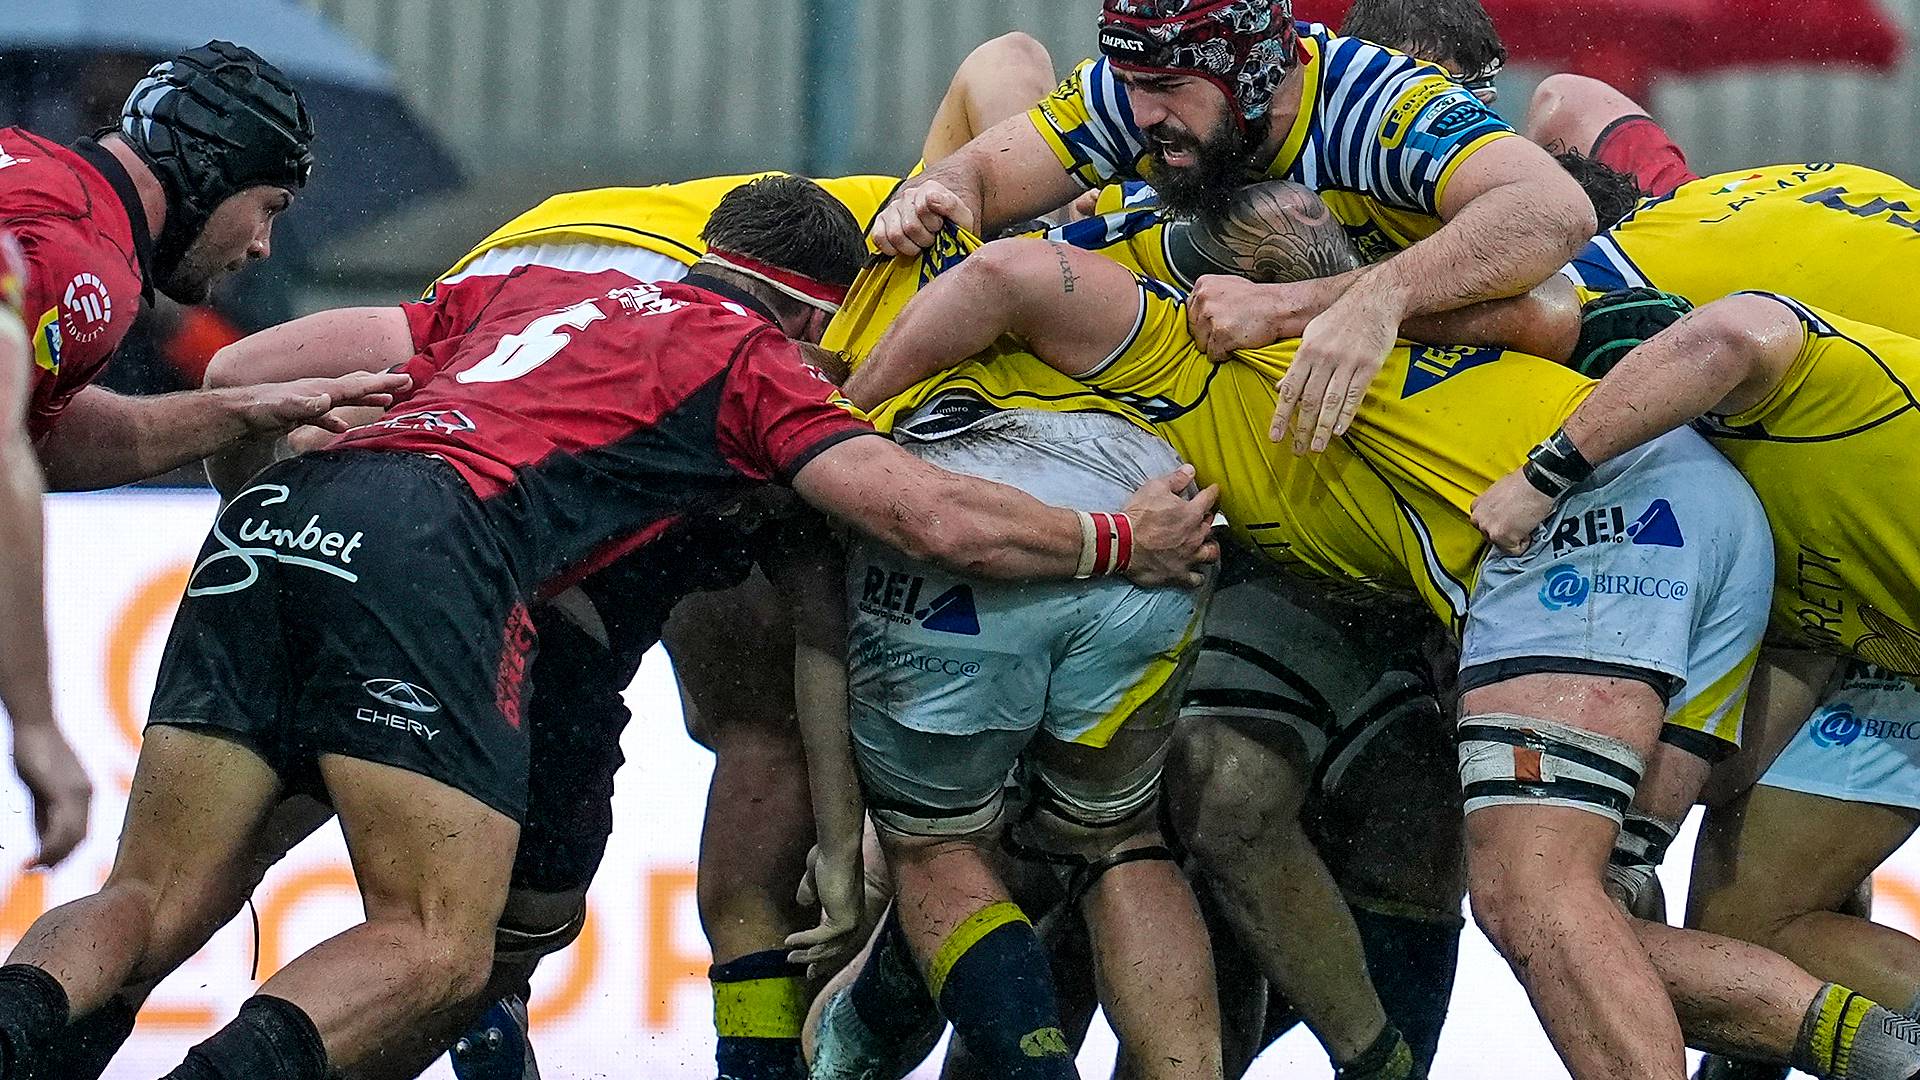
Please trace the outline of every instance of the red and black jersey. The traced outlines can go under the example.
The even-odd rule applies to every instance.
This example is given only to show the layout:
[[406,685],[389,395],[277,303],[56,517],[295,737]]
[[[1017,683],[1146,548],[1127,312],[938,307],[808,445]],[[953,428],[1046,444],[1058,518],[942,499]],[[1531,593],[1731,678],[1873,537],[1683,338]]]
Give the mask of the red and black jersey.
[[450,462],[481,497],[525,561],[521,580],[534,584],[574,579],[647,540],[688,510],[722,505],[758,483],[790,480],[811,458],[842,439],[873,432],[824,377],[806,364],[754,297],[700,274],[678,283],[643,283],[616,271],[586,274],[533,265],[501,277],[475,278],[439,289],[430,301],[406,306],[417,353],[405,366],[417,389],[382,422],[342,435],[335,446],[430,453]]
[[0,129],[0,226],[16,236],[29,264],[24,319],[32,339],[33,377],[27,430],[36,442],[50,432],[72,397],[98,376],[134,321],[149,290],[150,237],[144,211],[123,165],[90,139],[66,148],[19,128]]

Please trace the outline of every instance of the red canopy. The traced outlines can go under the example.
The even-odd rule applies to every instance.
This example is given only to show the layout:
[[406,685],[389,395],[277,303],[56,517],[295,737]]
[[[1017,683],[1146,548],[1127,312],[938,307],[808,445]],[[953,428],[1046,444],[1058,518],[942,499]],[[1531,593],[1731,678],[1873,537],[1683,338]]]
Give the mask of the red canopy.
[[[1603,78],[1630,94],[1643,93],[1653,77],[1665,73],[1701,73],[1735,67],[1835,63],[1890,69],[1899,61],[1904,45],[1898,28],[1873,0],[1482,0],[1516,61]],[[1298,0],[1296,16],[1337,26],[1352,0]]]

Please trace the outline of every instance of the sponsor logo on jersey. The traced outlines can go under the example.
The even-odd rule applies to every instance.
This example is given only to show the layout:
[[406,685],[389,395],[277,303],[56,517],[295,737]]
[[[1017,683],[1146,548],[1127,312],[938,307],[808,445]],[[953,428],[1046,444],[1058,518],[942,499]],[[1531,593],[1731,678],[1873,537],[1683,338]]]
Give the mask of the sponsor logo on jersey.
[[[688,306],[687,302],[665,297],[655,285],[644,283],[612,289],[607,293],[607,297],[618,302],[624,314],[632,316],[646,316],[668,314]],[[723,305],[743,316],[747,313],[736,305],[730,303]]]
[[1426,126],[1426,133],[1435,139],[1446,140],[1476,125],[1487,117],[1489,111],[1475,100],[1465,100],[1450,105],[1432,122]]
[[955,585],[922,605],[920,601],[927,582],[921,576],[869,566],[865,572],[861,598],[857,605],[861,612],[902,624],[917,624],[930,631],[971,636],[981,633],[974,597],[970,586],[964,583]]
[[1850,702],[1839,702],[1822,707],[1809,722],[1808,733],[1814,743],[1821,748],[1844,748],[1861,739],[1908,741],[1920,740],[1920,720],[1887,719],[1862,716]]
[[[192,567],[186,596],[219,595],[245,590],[260,578],[259,561],[264,559],[315,570],[354,584],[359,575],[350,569],[354,555],[366,539],[364,532],[345,533],[328,529],[316,513],[299,525],[278,525],[266,508],[287,503],[291,490],[283,485],[266,484],[252,487],[237,495],[216,520],[209,538],[221,547]],[[224,529],[234,516],[240,519],[232,536]]]
[[1685,600],[1691,590],[1690,583],[1684,580],[1647,575],[1619,574],[1595,574],[1592,579],[1594,594],[1677,601]]
[[1574,567],[1562,564],[1552,567],[1548,572],[1538,594],[1541,603],[1548,611],[1556,611],[1583,606],[1592,590],[1592,585],[1587,577]]
[[424,688],[402,680],[387,678],[365,680],[362,688],[377,701],[414,712],[431,713],[440,711],[441,705],[436,696]]
[[356,709],[355,716],[357,720],[383,728],[410,733],[429,743],[440,733],[441,729],[435,729],[415,718],[397,713],[391,713],[378,709],[364,706]]
[[908,648],[895,648],[877,640],[864,643],[853,651],[852,661],[857,664],[905,668],[931,674],[941,674],[968,679],[978,676],[981,666],[977,661],[965,660],[918,651]]
[[477,430],[477,425],[463,412],[456,409],[440,410],[423,410],[390,417],[377,422],[371,426],[396,430],[413,430],[430,431],[447,434],[455,434]]
[[1387,149],[1397,148],[1404,142],[1416,119],[1429,103],[1442,95],[1458,90],[1458,85],[1445,76],[1433,75],[1420,80],[1411,89],[1387,114],[1380,129],[1380,143]]
[[33,335],[34,363],[41,369],[57,374],[60,370],[64,340],[59,321],[59,310],[56,306],[44,313],[36,325]]
[[1419,347],[1411,350],[1408,369],[1403,385],[1402,400],[1438,385],[1463,371],[1494,361],[1504,354],[1500,349],[1463,346],[1449,347]]
[[89,343],[99,338],[110,326],[113,311],[111,298],[102,280],[91,272],[83,272],[76,275],[68,285],[63,296],[61,324],[67,336],[80,343]]
[[1628,523],[1624,508],[1618,505],[1593,508],[1562,519],[1554,529],[1549,539],[1553,558],[1558,558],[1574,550],[1601,543],[1630,543],[1634,545],[1685,548],[1685,540],[1670,502],[1664,499],[1657,499],[1632,521]]
[[1920,215],[1916,214],[1914,208],[1904,200],[1889,201],[1881,197],[1857,196],[1858,204],[1849,202],[1850,193],[1843,187],[1835,186],[1800,197],[1803,203],[1818,205],[1865,219],[1884,218],[1889,224],[1913,232],[1920,232]]

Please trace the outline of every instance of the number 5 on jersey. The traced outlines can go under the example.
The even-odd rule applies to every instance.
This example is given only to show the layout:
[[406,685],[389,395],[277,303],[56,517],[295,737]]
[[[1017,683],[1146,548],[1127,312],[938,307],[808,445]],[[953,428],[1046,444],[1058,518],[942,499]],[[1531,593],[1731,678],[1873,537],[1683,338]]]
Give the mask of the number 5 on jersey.
[[457,374],[454,378],[461,383],[487,383],[511,381],[525,375],[553,358],[573,339],[562,327],[583,330],[592,323],[606,317],[595,300],[587,300],[535,319],[522,332],[502,337],[493,352],[474,366]]

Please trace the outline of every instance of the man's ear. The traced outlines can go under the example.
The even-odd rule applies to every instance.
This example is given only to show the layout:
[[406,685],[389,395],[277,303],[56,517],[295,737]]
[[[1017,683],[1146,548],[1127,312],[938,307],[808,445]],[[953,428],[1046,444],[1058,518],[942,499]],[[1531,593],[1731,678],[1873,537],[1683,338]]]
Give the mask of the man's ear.
[[795,339],[817,344],[822,340],[833,316],[826,311],[808,306],[798,332]]

